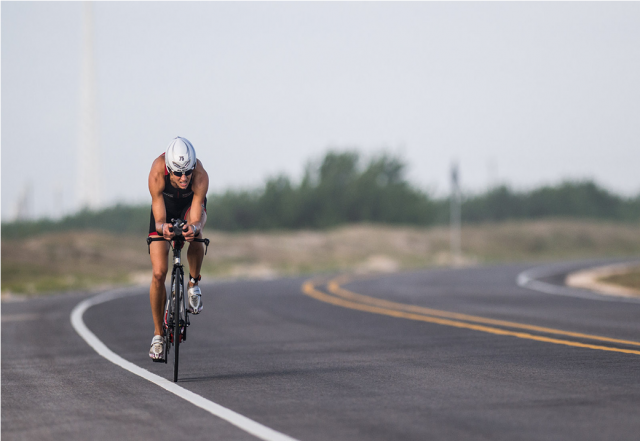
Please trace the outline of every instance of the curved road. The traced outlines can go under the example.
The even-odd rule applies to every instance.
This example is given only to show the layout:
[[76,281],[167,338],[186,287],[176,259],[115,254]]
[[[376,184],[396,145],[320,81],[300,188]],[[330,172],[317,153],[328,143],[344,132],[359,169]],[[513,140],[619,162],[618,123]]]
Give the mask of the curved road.
[[[637,439],[640,428],[640,304],[541,292],[518,286],[516,277],[530,266],[514,265],[460,269],[438,269],[365,278],[288,279],[205,284],[205,310],[192,319],[188,340],[182,348],[179,386],[297,440],[443,439],[448,440],[624,440]],[[74,330],[69,319],[72,309],[88,295],[72,294],[2,304],[2,439],[78,439],[241,440],[258,438],[102,358]],[[108,348],[128,361],[165,378],[171,377],[171,364],[154,364],[146,357],[152,331],[146,288],[131,288],[127,296],[88,308],[83,322]],[[546,274],[548,283],[560,283],[563,273],[598,262],[559,264]]]

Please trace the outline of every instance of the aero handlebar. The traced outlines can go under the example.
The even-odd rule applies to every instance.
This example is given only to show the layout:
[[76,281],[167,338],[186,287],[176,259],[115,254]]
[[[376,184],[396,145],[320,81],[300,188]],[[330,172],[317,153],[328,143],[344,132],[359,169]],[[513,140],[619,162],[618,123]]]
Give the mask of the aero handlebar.
[[[184,225],[186,225],[186,221],[181,219],[171,219],[171,225],[170,230],[176,233],[175,234],[174,238],[167,240],[160,236],[154,236],[147,237],[147,243],[150,254],[150,243],[156,241],[165,241],[169,242],[174,241],[184,241],[183,230]],[[206,255],[210,241],[210,240],[206,238],[202,239],[194,238],[192,242],[199,242],[205,244],[205,255]]]

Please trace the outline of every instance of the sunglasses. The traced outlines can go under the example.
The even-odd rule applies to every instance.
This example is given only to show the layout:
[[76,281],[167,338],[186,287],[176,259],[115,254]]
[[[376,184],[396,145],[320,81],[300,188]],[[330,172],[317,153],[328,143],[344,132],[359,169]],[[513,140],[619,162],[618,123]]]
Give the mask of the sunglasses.
[[182,177],[183,174],[186,176],[190,176],[193,172],[193,169],[192,169],[185,172],[184,173],[182,172],[172,171],[172,174],[177,177]]

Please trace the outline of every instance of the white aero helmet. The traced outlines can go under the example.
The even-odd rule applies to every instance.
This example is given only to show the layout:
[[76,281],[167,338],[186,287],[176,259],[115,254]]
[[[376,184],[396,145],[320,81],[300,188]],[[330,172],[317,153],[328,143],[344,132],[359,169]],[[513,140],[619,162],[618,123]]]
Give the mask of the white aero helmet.
[[191,143],[187,139],[180,137],[175,137],[168,146],[165,153],[165,163],[168,170],[178,172],[185,172],[193,169],[196,165],[196,155],[195,150]]

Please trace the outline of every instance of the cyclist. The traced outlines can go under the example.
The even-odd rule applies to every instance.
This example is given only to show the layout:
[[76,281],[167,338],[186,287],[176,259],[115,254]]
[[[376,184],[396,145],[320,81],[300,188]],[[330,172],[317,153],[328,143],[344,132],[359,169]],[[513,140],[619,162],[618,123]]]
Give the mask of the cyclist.
[[[149,189],[152,199],[149,232],[149,236],[161,236],[168,240],[172,239],[175,235],[171,226],[171,218],[178,218],[187,220],[183,230],[185,241],[189,243],[187,258],[189,266],[189,281],[187,295],[189,313],[199,314],[203,308],[200,289],[197,283],[201,280],[200,271],[204,255],[203,243],[193,242],[193,238],[202,238],[202,230],[206,222],[206,196],[209,182],[208,175],[202,164],[196,157],[195,149],[187,139],[178,136],[171,142],[164,153],[154,160],[149,176]],[[165,281],[168,268],[169,242],[156,241],[150,243],[150,255],[153,271],[153,275],[150,288],[150,301],[154,325],[154,333],[149,354],[152,359],[158,360],[164,358],[163,323],[163,314],[166,297]]]

